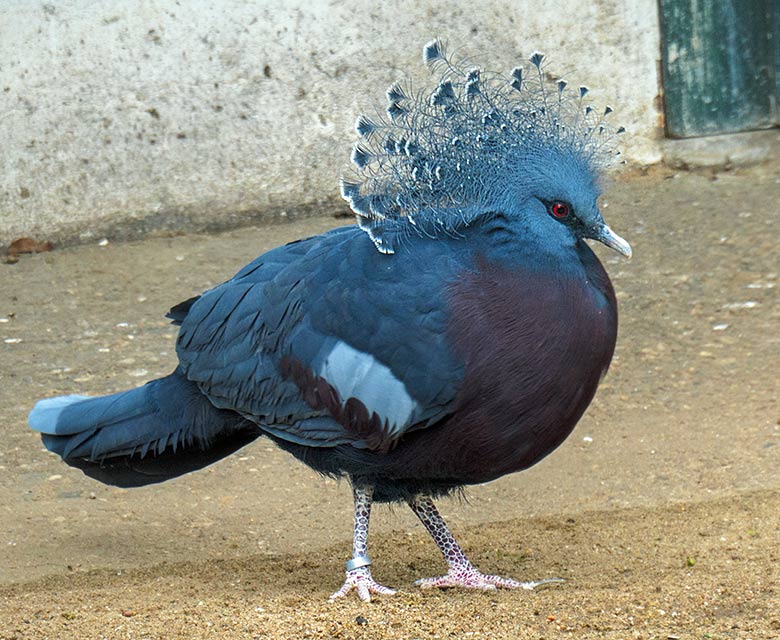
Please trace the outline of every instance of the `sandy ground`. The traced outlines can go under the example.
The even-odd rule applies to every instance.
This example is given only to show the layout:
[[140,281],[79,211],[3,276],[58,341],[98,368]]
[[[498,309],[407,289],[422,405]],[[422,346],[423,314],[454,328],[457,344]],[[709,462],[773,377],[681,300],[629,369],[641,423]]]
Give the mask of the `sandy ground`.
[[327,218],[208,236],[161,237],[134,243],[79,247],[30,256],[0,270],[0,638],[367,638],[780,638],[780,249],[777,208],[780,197],[780,164],[715,174],[675,173],[660,169],[616,181],[609,189],[606,218],[635,248],[632,262],[600,249],[621,303],[621,330],[615,361],[592,406],[571,437],[559,450],[528,472],[469,489],[467,501],[447,500],[439,506],[474,562],[484,570],[523,579],[565,577],[563,585],[531,592],[422,592],[412,585],[416,578],[438,574],[445,566],[407,508],[376,508],[370,543],[376,579],[399,589],[399,595],[363,605],[354,599],[329,604],[326,597],[340,585],[352,535],[349,486],[320,478],[262,440],[209,469],[160,486],[127,491],[98,485],[45,452],[26,426],[26,415],[36,398],[65,393],[102,394],[134,386],[173,369],[175,331],[162,316],[170,306],[231,275],[248,260],[275,245],[344,222]]

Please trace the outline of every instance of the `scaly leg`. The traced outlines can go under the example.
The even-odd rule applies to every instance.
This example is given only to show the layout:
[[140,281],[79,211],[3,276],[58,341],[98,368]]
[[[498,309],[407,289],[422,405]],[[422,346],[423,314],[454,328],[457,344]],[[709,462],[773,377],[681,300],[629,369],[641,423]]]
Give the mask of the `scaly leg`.
[[354,507],[354,527],[353,550],[352,558],[346,563],[346,578],[342,587],[330,596],[330,600],[345,596],[355,588],[361,601],[370,601],[370,594],[374,593],[382,595],[395,595],[395,590],[382,586],[373,580],[370,570],[371,561],[367,553],[367,543],[369,523],[372,502],[373,488],[369,487],[353,485]]
[[485,575],[478,571],[468,560],[456,541],[430,498],[426,497],[417,497],[409,502],[409,505],[430,534],[449,565],[448,573],[443,576],[418,580],[415,584],[423,588],[442,587],[462,587],[474,589],[491,590],[499,588],[520,588],[530,590],[538,586],[563,581],[556,578],[530,582],[522,582],[494,575]]

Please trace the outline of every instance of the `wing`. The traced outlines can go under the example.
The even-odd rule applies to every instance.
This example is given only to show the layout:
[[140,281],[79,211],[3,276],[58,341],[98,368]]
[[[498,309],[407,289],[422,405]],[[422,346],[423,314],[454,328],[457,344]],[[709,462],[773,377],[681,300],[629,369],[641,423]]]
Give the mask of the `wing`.
[[379,254],[366,234],[355,227],[347,227],[271,250],[245,267],[235,277],[192,301],[176,306],[173,315],[181,324],[177,348],[183,371],[217,407],[236,410],[279,438],[311,446],[333,446],[347,443],[360,448],[387,450],[403,433],[435,423],[451,411],[463,374],[462,364],[447,345],[447,282],[455,278],[461,262],[447,242],[420,242],[420,246],[391,255]]

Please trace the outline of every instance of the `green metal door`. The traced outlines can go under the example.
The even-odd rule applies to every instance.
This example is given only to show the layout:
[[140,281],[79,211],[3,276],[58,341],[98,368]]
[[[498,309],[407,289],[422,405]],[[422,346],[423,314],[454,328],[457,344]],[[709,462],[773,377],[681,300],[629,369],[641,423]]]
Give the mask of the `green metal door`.
[[780,124],[780,0],[660,0],[662,27],[662,69],[667,136],[686,137],[766,128]]

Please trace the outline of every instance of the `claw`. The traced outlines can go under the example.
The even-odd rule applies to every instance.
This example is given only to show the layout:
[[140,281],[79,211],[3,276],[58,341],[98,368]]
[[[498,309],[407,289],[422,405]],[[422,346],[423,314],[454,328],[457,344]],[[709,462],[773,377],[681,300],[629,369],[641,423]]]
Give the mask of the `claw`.
[[370,602],[372,593],[380,595],[395,595],[395,590],[384,586],[378,583],[372,578],[369,567],[362,567],[346,572],[346,578],[342,587],[330,596],[329,600],[332,601],[338,598],[344,597],[350,593],[353,589],[357,591],[357,595],[361,601]]
[[561,578],[548,578],[540,580],[520,583],[520,588],[527,590],[533,590],[538,587],[551,586],[557,584],[561,584],[565,582],[565,580]]

